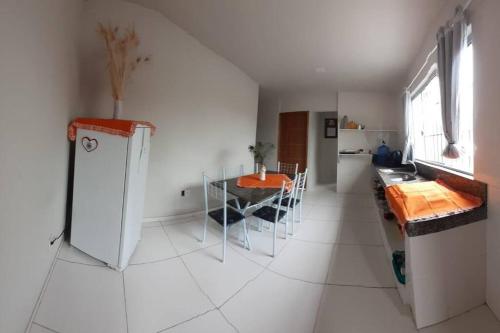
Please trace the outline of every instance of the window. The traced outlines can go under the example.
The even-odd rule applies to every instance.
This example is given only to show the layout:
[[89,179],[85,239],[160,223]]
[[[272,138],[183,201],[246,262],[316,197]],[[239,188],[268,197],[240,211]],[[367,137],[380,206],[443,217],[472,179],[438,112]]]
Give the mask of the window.
[[460,157],[456,159],[447,159],[441,155],[446,146],[447,142],[443,133],[441,110],[440,88],[436,65],[418,89],[412,93],[410,119],[410,127],[414,150],[414,158],[469,174],[473,173],[473,49],[472,43],[469,42],[462,56],[460,83],[460,108],[459,137],[458,147],[460,151]]

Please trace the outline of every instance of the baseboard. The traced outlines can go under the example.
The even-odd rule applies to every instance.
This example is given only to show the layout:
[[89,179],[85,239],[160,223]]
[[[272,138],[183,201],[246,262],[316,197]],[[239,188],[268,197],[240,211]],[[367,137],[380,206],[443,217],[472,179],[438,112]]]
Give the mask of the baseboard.
[[143,218],[143,224],[151,223],[166,222],[172,221],[174,220],[186,218],[197,217],[204,215],[204,211],[197,211],[195,212],[186,213],[182,214],[165,216],[155,217],[147,217]]

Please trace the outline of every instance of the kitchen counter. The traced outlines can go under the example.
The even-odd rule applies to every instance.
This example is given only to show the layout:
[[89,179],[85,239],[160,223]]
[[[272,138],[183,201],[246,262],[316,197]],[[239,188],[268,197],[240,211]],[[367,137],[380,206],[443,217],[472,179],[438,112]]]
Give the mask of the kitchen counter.
[[442,170],[437,170],[428,166],[418,163],[417,166],[419,172],[415,180],[409,181],[395,180],[390,178],[390,173],[385,171],[391,168],[395,172],[410,172],[414,171],[412,166],[401,168],[392,168],[373,166],[375,175],[382,186],[387,187],[395,184],[421,182],[442,178],[451,186],[456,189],[465,192],[481,197],[485,203],[482,206],[470,211],[450,215],[441,217],[432,218],[409,222],[405,224],[405,229],[407,236],[412,237],[435,233],[483,220],[487,218],[487,205],[486,184],[473,180]]
[[[404,304],[410,305],[418,329],[438,323],[473,309],[485,302],[484,290],[485,286],[486,262],[485,258],[486,228],[485,220],[487,216],[487,184],[432,166],[417,162],[418,176],[415,180],[409,181],[396,180],[380,167],[372,167],[376,179],[381,186],[386,187],[400,183],[407,183],[441,179],[456,190],[472,194],[483,199],[485,203],[480,207],[467,212],[436,218],[426,219],[405,223],[404,238],[401,235],[396,219],[385,219],[384,213],[387,212],[387,202],[378,199],[380,217],[379,222],[381,228],[383,243],[390,263],[394,251],[405,251],[405,265],[404,272],[406,280],[404,285],[395,278],[396,286]],[[395,172],[413,172],[413,167],[393,170]]]

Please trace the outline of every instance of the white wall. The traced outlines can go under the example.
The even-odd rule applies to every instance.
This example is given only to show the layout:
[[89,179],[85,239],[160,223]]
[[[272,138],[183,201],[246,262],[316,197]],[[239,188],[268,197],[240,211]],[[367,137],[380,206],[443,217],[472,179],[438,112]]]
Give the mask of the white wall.
[[319,116],[315,113],[326,111],[337,111],[337,93],[333,92],[300,92],[290,93],[278,93],[262,96],[259,102],[259,110],[257,132],[257,141],[268,142],[273,143],[276,147],[268,156],[265,163],[271,166],[276,165],[277,159],[278,130],[279,126],[279,113],[283,112],[310,111],[309,118],[308,167],[309,171],[308,182],[308,188],[313,188],[317,183],[317,178],[318,144],[317,133],[323,130],[317,128],[319,121]]
[[500,132],[498,128],[500,121],[500,61],[500,41],[498,33],[500,29],[500,21],[497,16],[500,11],[500,2],[496,0],[486,0],[472,4],[471,15],[473,34],[474,60],[474,137],[476,149],[475,154],[474,174],[477,179],[487,182],[489,195],[488,204],[487,239],[487,287],[486,298],[489,305],[499,319],[500,317],[500,157],[496,152],[500,142]]
[[318,132],[317,135],[318,140],[317,173],[318,174],[317,181],[318,184],[334,184],[337,180],[337,164],[338,142],[338,138],[324,138],[324,129],[325,119],[330,118],[338,118],[338,112],[318,112],[319,117],[317,125]]
[[[339,92],[338,111],[339,121],[345,116],[359,124],[365,125],[367,129],[379,129],[402,130],[401,122],[400,99],[397,94],[366,92]],[[337,188],[338,192],[355,193],[369,193],[371,189],[371,157],[367,155],[358,155],[354,156],[340,156],[337,171]],[[346,149],[364,149],[365,154],[370,150],[374,151],[384,140],[392,150],[401,149],[398,132],[341,131],[339,131],[338,146],[339,151]]]
[[[215,175],[223,165],[235,165],[244,164],[248,170],[253,169],[253,160],[246,147],[255,142],[258,104],[258,85],[239,69],[198,42],[159,13],[128,2],[91,0],[85,4],[82,31],[82,92],[85,103],[84,108],[91,116],[111,117],[112,105],[105,67],[103,46],[95,31],[97,22],[110,22],[122,26],[133,24],[141,39],[141,49],[143,53],[152,55],[152,62],[139,68],[134,74],[126,92],[124,104],[124,118],[152,121],[158,128],[156,134],[152,139],[151,157],[147,187],[145,210],[146,217],[159,217],[201,210],[202,206],[201,181],[202,170]],[[193,188],[188,197],[181,197],[181,191],[186,188]]]
[[[500,40],[497,35],[500,30],[500,22],[497,17],[500,12],[500,2],[496,0],[474,0],[469,8],[472,26],[474,54],[474,140],[475,145],[474,168],[474,178],[488,183],[488,202],[487,241],[483,250],[486,254],[487,270],[486,274],[487,280],[486,301],[499,319],[500,317],[500,179],[500,159],[494,148],[500,144],[500,133],[497,125],[500,121],[500,96],[499,92],[500,82]],[[459,4],[465,4],[467,0],[450,0],[436,18],[436,23],[429,27],[428,35],[423,45],[422,51],[415,61],[409,74],[408,81],[412,79],[424,61],[426,55],[435,45],[435,34],[439,26],[453,16],[455,6]]]
[[49,245],[49,236],[58,234],[64,229],[69,145],[66,135],[67,124],[78,112],[78,67],[76,43],[78,35],[81,0],[2,0],[0,4],[0,63],[0,166],[0,332],[12,333],[24,332],[59,244]]

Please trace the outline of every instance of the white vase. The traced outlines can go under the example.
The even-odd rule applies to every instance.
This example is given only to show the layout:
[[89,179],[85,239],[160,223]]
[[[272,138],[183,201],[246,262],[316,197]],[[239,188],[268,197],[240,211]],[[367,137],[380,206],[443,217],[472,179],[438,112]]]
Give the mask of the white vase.
[[113,115],[113,119],[120,119],[122,118],[123,108],[123,101],[121,100],[114,100],[114,106]]

